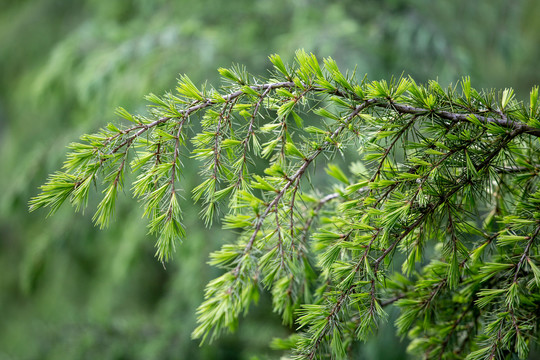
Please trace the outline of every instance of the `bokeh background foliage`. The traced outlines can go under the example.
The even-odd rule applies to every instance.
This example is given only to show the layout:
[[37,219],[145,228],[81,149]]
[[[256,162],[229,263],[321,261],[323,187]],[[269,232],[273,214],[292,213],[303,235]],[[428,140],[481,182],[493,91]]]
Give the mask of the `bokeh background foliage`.
[[[388,78],[393,75],[410,74],[419,83],[436,77],[444,85],[470,74],[475,88],[511,87],[524,99],[533,84],[539,84],[540,32],[540,2],[533,0],[436,0],[300,0],[296,1],[238,0],[232,1],[188,0],[174,1],[110,0],[4,0],[0,2],[0,246],[0,359],[220,359],[279,358],[279,353],[268,348],[269,339],[289,333],[271,313],[268,299],[264,295],[235,333],[201,349],[189,336],[195,325],[195,308],[201,302],[204,284],[218,274],[206,264],[208,253],[235,234],[221,231],[217,225],[208,231],[197,217],[198,206],[183,215],[189,234],[166,269],[153,257],[155,240],[147,235],[141,209],[127,196],[120,196],[115,222],[104,232],[92,227],[91,212],[76,215],[68,207],[46,220],[43,212],[27,214],[27,202],[49,173],[61,165],[67,143],[115,119],[112,111],[120,105],[134,112],[144,111],[143,96],[151,92],[158,94],[174,88],[179,73],[186,73],[197,85],[206,81],[218,85],[216,68],[234,63],[245,64],[250,72],[265,75],[270,65],[267,56],[276,52],[289,61],[298,47],[314,53],[320,58],[331,55],[342,68],[368,74],[370,79]],[[358,348],[358,354],[370,359],[405,359],[406,340],[399,342],[388,325],[376,339]],[[198,179],[196,173],[185,174],[186,199]]]

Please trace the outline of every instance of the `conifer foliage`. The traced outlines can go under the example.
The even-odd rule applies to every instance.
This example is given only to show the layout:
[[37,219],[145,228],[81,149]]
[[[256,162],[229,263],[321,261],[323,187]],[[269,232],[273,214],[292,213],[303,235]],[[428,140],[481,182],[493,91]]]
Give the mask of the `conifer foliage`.
[[[86,208],[93,186],[104,192],[93,219],[102,228],[113,218],[116,196],[128,188],[141,205],[150,233],[157,236],[156,255],[160,261],[169,261],[179,240],[187,236],[181,219],[188,200],[181,197],[190,191],[194,201],[202,204],[201,215],[209,225],[221,212],[223,226],[238,233],[236,240],[210,255],[210,263],[223,270],[223,274],[209,283],[198,311],[199,323],[192,336],[204,342],[236,327],[238,319],[265,290],[272,295],[273,309],[294,332],[288,339],[276,339],[272,346],[288,350],[293,359],[347,358],[355,342],[367,339],[387,317],[385,307],[395,304],[401,311],[395,325],[399,334],[410,336],[409,352],[428,359],[504,359],[515,354],[524,360],[532,344],[538,341],[538,316],[540,309],[540,150],[540,103],[538,87],[531,90],[529,105],[516,100],[512,90],[476,91],[468,78],[444,89],[435,80],[420,86],[412,78],[372,81],[341,71],[330,57],[321,62],[313,55],[299,50],[293,63],[287,66],[277,54],[269,57],[275,68],[268,78],[255,77],[239,66],[218,69],[225,82],[221,88],[198,87],[186,76],[180,76],[176,92],[146,97],[151,103],[147,115],[133,115],[121,107],[117,112],[126,124],[111,124],[71,145],[62,170],[52,174],[30,203],[30,210],[48,206],[52,214],[67,200],[78,210]],[[199,161],[201,183],[193,189],[182,188],[182,172],[193,157]],[[125,182],[128,171],[136,178],[130,185]]]

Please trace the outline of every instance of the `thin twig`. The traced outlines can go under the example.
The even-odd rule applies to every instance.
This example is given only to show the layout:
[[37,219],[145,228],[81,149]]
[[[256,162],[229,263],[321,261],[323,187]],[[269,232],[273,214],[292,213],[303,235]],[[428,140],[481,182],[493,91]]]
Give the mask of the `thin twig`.
[[[334,131],[327,141],[324,142],[312,155],[308,157],[292,177],[287,182],[274,198],[267,206],[263,214],[258,218],[251,236],[244,249],[244,255],[248,253],[253,246],[256,237],[262,226],[264,221],[273,207],[279,202],[290,186],[302,176],[309,166],[322,151],[338,136],[354,117],[358,115],[361,111],[372,104],[374,102],[369,100],[357,106],[355,110],[348,116],[347,120]],[[235,270],[236,273],[239,269],[240,263]]]
[[538,226],[535,231],[533,235],[530,238],[516,267],[516,271],[513,280],[514,283],[517,283],[518,278],[518,274],[525,260],[528,256],[531,247],[534,242],[535,238],[537,237],[540,232],[540,226]]

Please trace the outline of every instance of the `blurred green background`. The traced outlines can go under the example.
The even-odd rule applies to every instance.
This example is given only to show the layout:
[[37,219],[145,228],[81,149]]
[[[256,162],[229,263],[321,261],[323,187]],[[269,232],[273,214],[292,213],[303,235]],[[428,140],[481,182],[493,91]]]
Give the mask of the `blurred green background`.
[[[120,196],[115,223],[102,232],[92,226],[92,203],[85,213],[74,214],[69,205],[47,220],[44,211],[28,214],[27,203],[50,172],[61,167],[67,144],[84,132],[91,132],[111,121],[119,120],[112,113],[118,105],[135,112],[145,111],[144,95],[174,89],[178,73],[187,73],[195,83],[219,84],[217,68],[241,62],[252,73],[266,75],[270,65],[267,56],[276,52],[289,62],[298,47],[322,57],[331,55],[344,70],[357,68],[357,73],[375,79],[411,74],[418,83],[437,78],[444,86],[470,74],[475,88],[514,87],[519,98],[526,99],[531,86],[540,83],[538,64],[540,53],[540,2],[533,0],[409,0],[355,0],[341,1],[307,0],[237,0],[233,1],[185,0],[177,1],[119,0],[1,0],[0,5],[0,333],[0,359],[229,359],[278,358],[281,354],[268,348],[269,339],[289,333],[272,312],[266,295],[242,322],[238,331],[202,348],[189,337],[195,323],[195,309],[202,299],[204,284],[218,273],[206,264],[208,253],[235,235],[216,228],[207,230],[197,218],[198,207],[189,206],[184,216],[189,235],[165,269],[153,256],[155,239],[147,235],[141,209],[128,196]],[[384,328],[376,338],[356,350],[367,359],[405,359],[406,341],[394,337],[391,325]],[[187,173],[184,182],[186,200],[197,179],[197,173]]]

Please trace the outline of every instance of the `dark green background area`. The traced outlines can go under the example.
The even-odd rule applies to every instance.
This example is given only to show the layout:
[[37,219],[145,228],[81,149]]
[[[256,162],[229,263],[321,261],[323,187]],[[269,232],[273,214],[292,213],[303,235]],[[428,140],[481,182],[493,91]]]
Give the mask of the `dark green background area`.
[[[70,0],[0,1],[0,359],[223,359],[278,358],[281,354],[268,348],[269,340],[290,333],[271,312],[270,300],[266,294],[241,322],[238,331],[202,348],[189,337],[195,325],[195,309],[202,300],[204,284],[219,273],[207,264],[208,254],[236,234],[205,226],[198,218],[199,207],[190,204],[190,192],[198,180],[196,172],[186,174],[183,183],[188,234],[166,269],[153,257],[155,239],[147,235],[141,210],[128,192],[119,198],[115,223],[101,232],[92,225],[91,216],[100,195],[97,191],[86,212],[76,214],[67,206],[47,220],[44,211],[28,214],[27,203],[48,174],[61,166],[66,146],[84,132],[91,132],[116,119],[114,109],[120,105],[133,112],[145,112],[144,94],[173,90],[179,73],[187,73],[194,82],[221,85],[216,68],[236,63],[245,64],[250,72],[265,75],[270,67],[268,55],[278,52],[287,62],[293,59],[295,49],[303,48],[319,57],[333,56],[343,70],[350,69],[373,80],[411,74],[418,83],[437,78],[444,86],[470,74],[474,88],[514,88],[521,99],[526,99],[531,86],[540,83],[538,64],[540,57],[540,2],[533,0],[438,0],[363,0],[327,1],[319,0],[151,1]],[[369,343],[358,346],[358,355],[368,359],[403,359],[407,342],[394,337],[390,323]]]

